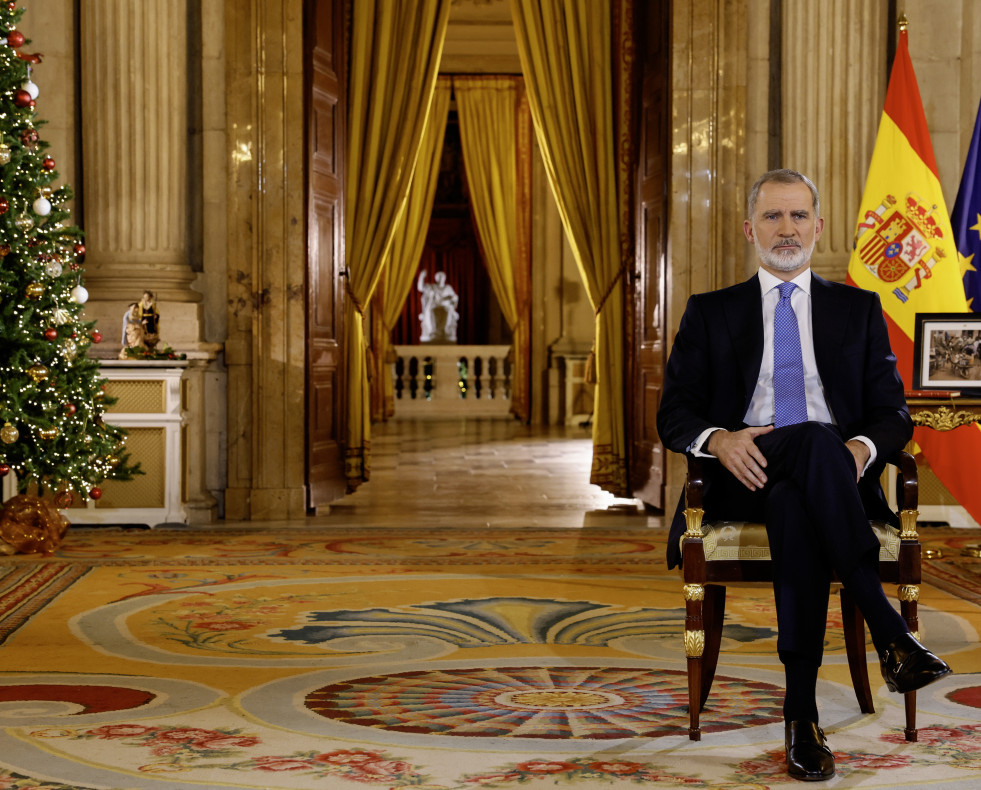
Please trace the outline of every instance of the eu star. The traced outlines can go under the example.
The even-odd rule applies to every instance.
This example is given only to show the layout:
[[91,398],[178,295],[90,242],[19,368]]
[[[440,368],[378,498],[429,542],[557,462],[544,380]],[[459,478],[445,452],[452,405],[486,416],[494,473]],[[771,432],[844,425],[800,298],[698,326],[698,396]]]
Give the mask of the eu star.
[[979,239],[981,239],[981,213],[977,213],[977,223],[969,229],[978,231]]
[[973,264],[974,253],[965,257],[958,252],[958,256],[960,268],[960,273],[962,278],[968,272],[972,272],[977,271],[976,267]]

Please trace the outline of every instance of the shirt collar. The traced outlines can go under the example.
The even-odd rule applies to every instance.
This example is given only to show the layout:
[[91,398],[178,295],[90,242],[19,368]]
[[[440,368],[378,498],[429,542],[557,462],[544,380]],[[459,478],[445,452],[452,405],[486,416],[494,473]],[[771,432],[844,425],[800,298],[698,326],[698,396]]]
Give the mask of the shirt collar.
[[[784,281],[774,275],[760,266],[758,273],[761,289],[761,293],[765,294],[774,289]],[[810,296],[810,291],[812,280],[812,275],[810,267],[809,267],[791,281],[800,289]]]

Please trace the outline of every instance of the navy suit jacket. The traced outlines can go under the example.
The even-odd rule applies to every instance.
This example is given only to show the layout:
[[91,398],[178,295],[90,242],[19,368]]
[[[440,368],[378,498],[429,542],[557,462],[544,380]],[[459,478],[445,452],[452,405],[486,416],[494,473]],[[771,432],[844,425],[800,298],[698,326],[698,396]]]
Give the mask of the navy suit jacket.
[[[912,436],[912,426],[878,294],[823,279],[812,273],[811,306],[815,359],[830,411],[845,440],[860,434],[869,438],[876,447],[877,461],[864,475],[859,485],[868,518],[895,520],[878,482],[886,457],[903,448]],[[744,418],[757,383],[763,352],[762,293],[757,275],[743,283],[689,298],[666,368],[663,393],[656,421],[660,440],[670,450],[681,453],[709,426],[734,431],[745,427]],[[683,494],[671,525],[667,555],[669,567],[680,565],[679,541],[685,528]],[[705,465],[706,497],[710,496],[712,475],[730,473],[715,460]]]

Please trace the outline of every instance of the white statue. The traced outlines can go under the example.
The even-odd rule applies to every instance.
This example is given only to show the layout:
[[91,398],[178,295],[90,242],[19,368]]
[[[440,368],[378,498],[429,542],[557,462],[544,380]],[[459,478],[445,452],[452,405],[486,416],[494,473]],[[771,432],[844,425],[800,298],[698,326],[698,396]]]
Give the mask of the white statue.
[[141,317],[140,307],[139,303],[134,302],[128,306],[123,318],[122,328],[121,349],[119,356],[122,359],[128,359],[127,348],[136,348],[143,345],[144,332]]
[[426,271],[422,270],[419,275],[417,286],[422,295],[420,320],[421,324],[420,343],[457,343],[457,324],[459,315],[456,309],[459,301],[458,296],[452,287],[446,283],[446,275],[441,270],[435,274],[433,283],[426,283]]

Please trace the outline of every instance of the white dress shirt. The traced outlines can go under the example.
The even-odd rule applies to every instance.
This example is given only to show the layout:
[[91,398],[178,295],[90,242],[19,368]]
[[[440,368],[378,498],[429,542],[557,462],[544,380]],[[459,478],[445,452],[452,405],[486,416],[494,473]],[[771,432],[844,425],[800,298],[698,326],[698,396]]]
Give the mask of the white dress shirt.
[[[764,338],[762,362],[755,389],[743,421],[749,426],[762,426],[774,424],[775,413],[773,388],[774,314],[780,297],[778,287],[783,281],[761,267],[758,272],[762,298],[762,311]],[[811,312],[811,270],[808,268],[791,281],[797,286],[791,294],[791,304],[796,315],[799,329],[804,372],[805,390],[808,420],[834,424],[834,420],[826,400],[815,358]],[[701,449],[712,432],[721,428],[713,427],[702,432],[688,449],[696,456],[711,457]],[[867,470],[876,458],[876,450],[871,440],[863,436],[848,437],[864,442],[870,451],[870,457],[863,471]]]
[[[774,313],[780,297],[778,287],[783,281],[761,267],[758,273],[762,294],[764,341],[762,362],[755,390],[744,418],[746,425],[759,426],[774,424],[775,416],[773,377],[774,341]],[[811,270],[807,269],[791,281],[797,286],[791,294],[791,305],[797,317],[803,362],[805,390],[808,420],[833,424],[818,371],[814,351],[811,315]]]

